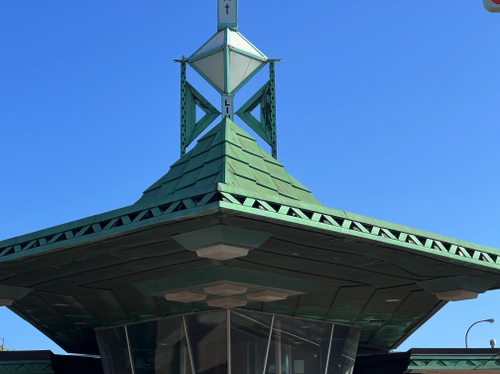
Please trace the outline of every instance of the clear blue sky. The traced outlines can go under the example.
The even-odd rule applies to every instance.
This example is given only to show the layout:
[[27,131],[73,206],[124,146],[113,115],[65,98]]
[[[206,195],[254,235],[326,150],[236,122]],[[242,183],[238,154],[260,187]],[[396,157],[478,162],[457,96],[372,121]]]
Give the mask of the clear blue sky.
[[[315,197],[328,206],[500,248],[499,172],[500,152],[499,104],[500,14],[487,13],[480,0],[342,0],[315,2],[288,0],[239,0],[239,30],[267,56],[283,58],[277,65],[278,157],[292,175],[312,190]],[[170,1],[146,0],[67,1],[0,0],[0,240],[132,204],[179,156],[179,66],[171,60],[190,54],[216,31],[215,0]],[[475,300],[449,304],[399,348],[461,346],[467,325],[479,319],[495,317],[498,323],[477,325],[470,333],[470,347],[487,347],[490,338],[500,339],[500,293],[491,292]],[[17,349],[47,348],[62,351],[27,327],[5,308],[0,308],[0,336]],[[218,106],[217,94],[188,71],[188,79]],[[249,88],[236,94],[237,108],[266,79],[262,73]]]

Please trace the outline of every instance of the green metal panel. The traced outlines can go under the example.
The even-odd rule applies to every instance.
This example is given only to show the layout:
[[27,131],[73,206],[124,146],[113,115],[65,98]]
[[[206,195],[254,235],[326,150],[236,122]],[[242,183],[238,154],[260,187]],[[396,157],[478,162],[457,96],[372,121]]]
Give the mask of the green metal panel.
[[232,159],[228,157],[227,164],[227,166],[231,173],[249,180],[249,183],[253,182],[257,182],[256,181],[255,177],[251,170],[250,166],[246,163],[236,159]]

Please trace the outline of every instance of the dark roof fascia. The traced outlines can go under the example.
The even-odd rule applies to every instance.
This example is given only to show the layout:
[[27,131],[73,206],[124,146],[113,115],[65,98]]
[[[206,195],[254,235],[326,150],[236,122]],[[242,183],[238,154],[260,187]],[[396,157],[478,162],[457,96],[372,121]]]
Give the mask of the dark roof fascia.
[[410,352],[396,352],[394,353],[376,354],[361,356],[357,356],[355,361],[353,374],[403,374],[407,368],[410,361]]
[[51,350],[17,350],[13,351],[0,351],[0,362],[8,361],[25,360],[50,360],[53,354]]

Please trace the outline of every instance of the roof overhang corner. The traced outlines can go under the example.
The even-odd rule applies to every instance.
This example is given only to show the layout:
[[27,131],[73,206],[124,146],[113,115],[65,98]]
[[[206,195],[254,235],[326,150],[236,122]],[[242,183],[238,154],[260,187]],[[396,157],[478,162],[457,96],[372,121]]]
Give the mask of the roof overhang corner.
[[456,301],[477,298],[479,293],[483,293],[491,288],[496,282],[493,280],[469,276],[456,276],[452,277],[446,277],[419,282],[417,284],[426,291],[435,295],[438,299],[446,301]]

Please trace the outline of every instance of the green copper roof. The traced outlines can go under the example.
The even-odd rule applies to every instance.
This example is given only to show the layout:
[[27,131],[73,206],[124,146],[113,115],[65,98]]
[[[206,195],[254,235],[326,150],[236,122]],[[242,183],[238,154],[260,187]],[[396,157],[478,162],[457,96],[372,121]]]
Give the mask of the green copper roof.
[[195,189],[210,186],[216,187],[218,182],[231,186],[241,188],[261,194],[278,196],[311,204],[322,205],[311,195],[311,191],[286,172],[283,165],[257,145],[256,140],[228,118],[224,118],[221,122],[205,135],[199,139],[195,147],[173,164],[167,174],[166,174],[145,191],[138,203],[144,203],[156,199],[174,196]]
[[[84,353],[97,353],[94,328],[199,311],[208,308],[206,303],[183,304],[139,292],[133,285],[151,280],[186,274],[203,274],[214,267],[230,267],[239,271],[254,271],[282,277],[297,277],[316,282],[317,286],[308,293],[289,297],[285,300],[267,303],[251,302],[245,308],[272,313],[286,314],[350,324],[362,327],[360,343],[371,348],[388,349],[396,347],[446,303],[433,294],[437,289],[428,289],[438,279],[439,285],[456,283],[462,279],[486,279],[489,289],[500,289],[500,251],[487,247],[326,207],[313,198],[310,192],[287,173],[281,164],[262,150],[251,137],[232,122],[225,119],[200,139],[195,147],[173,164],[169,172],[146,191],[140,200],[130,206],[6,240],[0,242],[0,299],[5,290],[30,290],[27,295],[3,296],[14,300],[9,307],[69,351]],[[269,239],[244,257],[223,261],[202,258],[181,246],[174,238],[219,225],[269,234]]]

